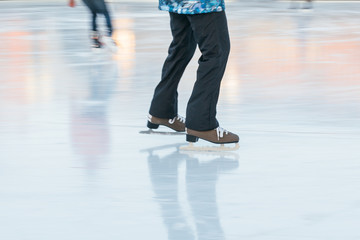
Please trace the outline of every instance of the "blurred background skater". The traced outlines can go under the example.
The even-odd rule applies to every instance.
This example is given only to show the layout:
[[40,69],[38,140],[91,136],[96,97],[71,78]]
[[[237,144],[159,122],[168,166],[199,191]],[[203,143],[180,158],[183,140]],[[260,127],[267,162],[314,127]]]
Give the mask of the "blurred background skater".
[[[91,28],[92,32],[91,33],[92,47],[97,49],[102,48],[105,44],[111,51],[116,52],[117,48],[116,42],[112,39],[113,29],[112,20],[106,4],[104,0],[82,0],[86,6],[87,6],[91,13]],[[104,15],[106,24],[107,30],[103,37],[98,29],[97,22],[97,18],[98,14]],[[69,7],[75,7],[75,0],[69,0]]]

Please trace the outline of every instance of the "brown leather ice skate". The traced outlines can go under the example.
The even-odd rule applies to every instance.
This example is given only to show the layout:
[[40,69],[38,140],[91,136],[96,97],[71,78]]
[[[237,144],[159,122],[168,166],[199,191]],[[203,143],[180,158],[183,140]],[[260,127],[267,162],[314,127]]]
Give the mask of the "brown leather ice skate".
[[185,118],[178,115],[172,119],[162,118],[160,118],[149,115],[148,118],[148,120],[147,127],[151,129],[156,129],[161,125],[168,127],[178,132],[185,132]]
[[214,143],[218,144],[235,143],[239,143],[239,136],[226,130],[220,127],[217,128],[212,130],[204,131],[200,131],[192,130],[187,128],[186,131],[186,140],[189,142],[197,142],[199,138]]

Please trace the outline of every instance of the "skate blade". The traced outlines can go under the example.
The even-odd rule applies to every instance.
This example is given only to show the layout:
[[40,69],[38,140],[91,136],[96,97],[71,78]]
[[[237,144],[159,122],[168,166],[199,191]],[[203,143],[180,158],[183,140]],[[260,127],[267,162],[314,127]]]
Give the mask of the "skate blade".
[[184,135],[187,133],[183,132],[173,132],[159,131],[155,131],[151,129],[145,131],[141,131],[138,133],[143,134],[148,134],[163,135]]
[[182,146],[181,145],[180,150],[187,151],[194,151],[213,152],[218,152],[231,151],[235,151],[239,149],[240,148],[239,143],[236,143],[235,146],[231,147],[227,147],[223,144],[222,144],[219,146],[194,146],[194,144],[190,142],[188,146]]

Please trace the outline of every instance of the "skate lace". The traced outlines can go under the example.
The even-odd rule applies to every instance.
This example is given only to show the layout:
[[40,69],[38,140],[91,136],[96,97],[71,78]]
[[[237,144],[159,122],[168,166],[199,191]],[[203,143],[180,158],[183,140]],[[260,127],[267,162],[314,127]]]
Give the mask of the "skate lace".
[[178,115],[172,119],[169,119],[169,123],[172,124],[177,120],[178,120],[183,123],[185,123],[185,118],[179,115]]
[[222,139],[224,135],[225,134],[223,133],[228,134],[228,131],[226,129],[219,127],[216,128],[216,130],[218,139],[219,141],[221,137]]

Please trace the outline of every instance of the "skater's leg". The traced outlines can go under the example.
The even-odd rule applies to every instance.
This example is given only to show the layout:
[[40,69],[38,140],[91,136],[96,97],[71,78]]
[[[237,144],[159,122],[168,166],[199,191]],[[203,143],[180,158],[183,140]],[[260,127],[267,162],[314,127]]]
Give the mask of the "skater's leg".
[[199,60],[199,65],[197,73],[197,77],[192,94],[189,100],[186,113],[186,127],[193,130],[202,131],[211,130],[217,128],[219,125],[216,119],[216,108],[218,100],[220,88],[220,84],[225,70],[230,50],[230,43],[225,12],[215,12],[217,13],[212,13],[187,16],[190,21],[194,33],[195,39],[199,46],[202,55]]
[[92,12],[92,31],[97,32],[97,21],[96,23],[97,16],[96,12]]
[[173,38],[168,51],[168,55],[163,66],[161,80],[155,90],[149,112],[150,114],[159,118],[173,118],[177,116],[178,106],[177,100],[178,96],[177,88],[180,80],[186,67],[193,56],[196,48],[196,45],[190,23],[185,15],[170,13],[170,24]]
[[107,6],[104,0],[97,0],[96,5],[97,12],[103,14],[105,18],[107,29],[107,36],[111,37],[113,30],[113,28],[110,14],[107,8]]
[[97,14],[103,14],[105,18],[106,22],[107,30],[106,34],[102,37],[101,36],[101,40],[102,44],[106,45],[113,53],[116,53],[118,49],[115,40],[112,38],[113,30],[112,22],[110,14],[107,8],[106,2],[103,0],[92,0],[93,2],[94,7]]
[[97,17],[96,8],[92,0],[83,0],[84,4],[87,6],[91,13],[91,27],[92,31],[96,32],[97,30],[97,26],[96,19]]
[[106,9],[106,12],[104,14],[105,17],[108,30],[107,34],[108,34],[109,37],[111,37],[113,32],[113,29],[110,15],[108,11]]
[[100,35],[97,30],[97,16],[96,7],[94,3],[94,0],[83,0],[84,4],[87,6],[91,13],[91,28],[92,32],[91,33],[92,47],[95,48],[101,48],[102,44],[100,40]]

